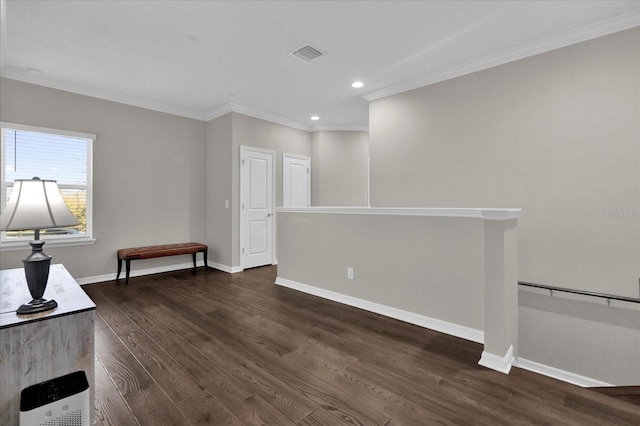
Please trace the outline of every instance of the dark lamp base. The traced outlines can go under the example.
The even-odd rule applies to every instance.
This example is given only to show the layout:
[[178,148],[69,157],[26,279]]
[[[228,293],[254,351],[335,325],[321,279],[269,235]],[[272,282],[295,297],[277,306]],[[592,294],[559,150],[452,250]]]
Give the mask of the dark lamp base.
[[41,299],[35,300],[35,299],[30,302],[22,305],[16,310],[17,314],[30,314],[37,313],[53,309],[59,306],[55,300],[47,300]]

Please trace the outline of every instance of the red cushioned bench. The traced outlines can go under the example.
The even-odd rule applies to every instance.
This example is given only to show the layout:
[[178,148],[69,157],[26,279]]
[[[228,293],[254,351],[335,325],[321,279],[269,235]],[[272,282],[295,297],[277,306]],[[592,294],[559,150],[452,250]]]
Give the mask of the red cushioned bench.
[[188,243],[170,244],[120,249],[117,251],[118,265],[118,271],[116,279],[117,281],[121,272],[122,262],[124,259],[126,263],[126,283],[128,284],[130,273],[130,261],[136,259],[146,259],[169,256],[189,254],[192,254],[193,258],[194,270],[196,269],[196,253],[203,252],[205,268],[207,267],[207,257],[208,245],[200,243],[190,242]]

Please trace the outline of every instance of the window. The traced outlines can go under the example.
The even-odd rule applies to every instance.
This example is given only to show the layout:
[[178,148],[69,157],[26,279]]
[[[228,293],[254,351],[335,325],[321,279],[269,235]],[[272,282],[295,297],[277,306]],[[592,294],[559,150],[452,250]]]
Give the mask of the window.
[[[15,179],[30,179],[34,177],[56,180],[67,205],[80,222],[78,226],[41,230],[41,239],[51,242],[47,245],[68,245],[92,243],[92,158],[92,147],[95,135],[60,130],[48,129],[9,123],[1,123],[0,176],[0,206],[3,211],[10,198]],[[33,239],[34,230],[1,232],[0,245],[3,249],[24,248],[24,241],[29,241]]]

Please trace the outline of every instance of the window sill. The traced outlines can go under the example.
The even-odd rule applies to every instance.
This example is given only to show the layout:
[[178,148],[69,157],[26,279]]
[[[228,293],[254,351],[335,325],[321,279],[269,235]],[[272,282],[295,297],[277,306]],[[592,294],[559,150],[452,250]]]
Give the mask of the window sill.
[[[95,243],[95,239],[88,237],[84,237],[82,238],[69,238],[47,239],[43,239],[46,243],[44,248],[57,247],[77,246],[84,245],[91,245]],[[15,251],[29,249],[29,241],[25,240],[19,241],[4,241],[0,242],[0,252],[9,251]]]

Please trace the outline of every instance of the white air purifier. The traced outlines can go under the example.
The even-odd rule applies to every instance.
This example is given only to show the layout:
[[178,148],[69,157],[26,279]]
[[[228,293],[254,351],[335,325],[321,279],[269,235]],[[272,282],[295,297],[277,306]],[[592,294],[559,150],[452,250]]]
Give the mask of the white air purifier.
[[20,404],[20,426],[90,426],[90,410],[89,385],[84,370],[73,373],[30,386],[22,390]]

